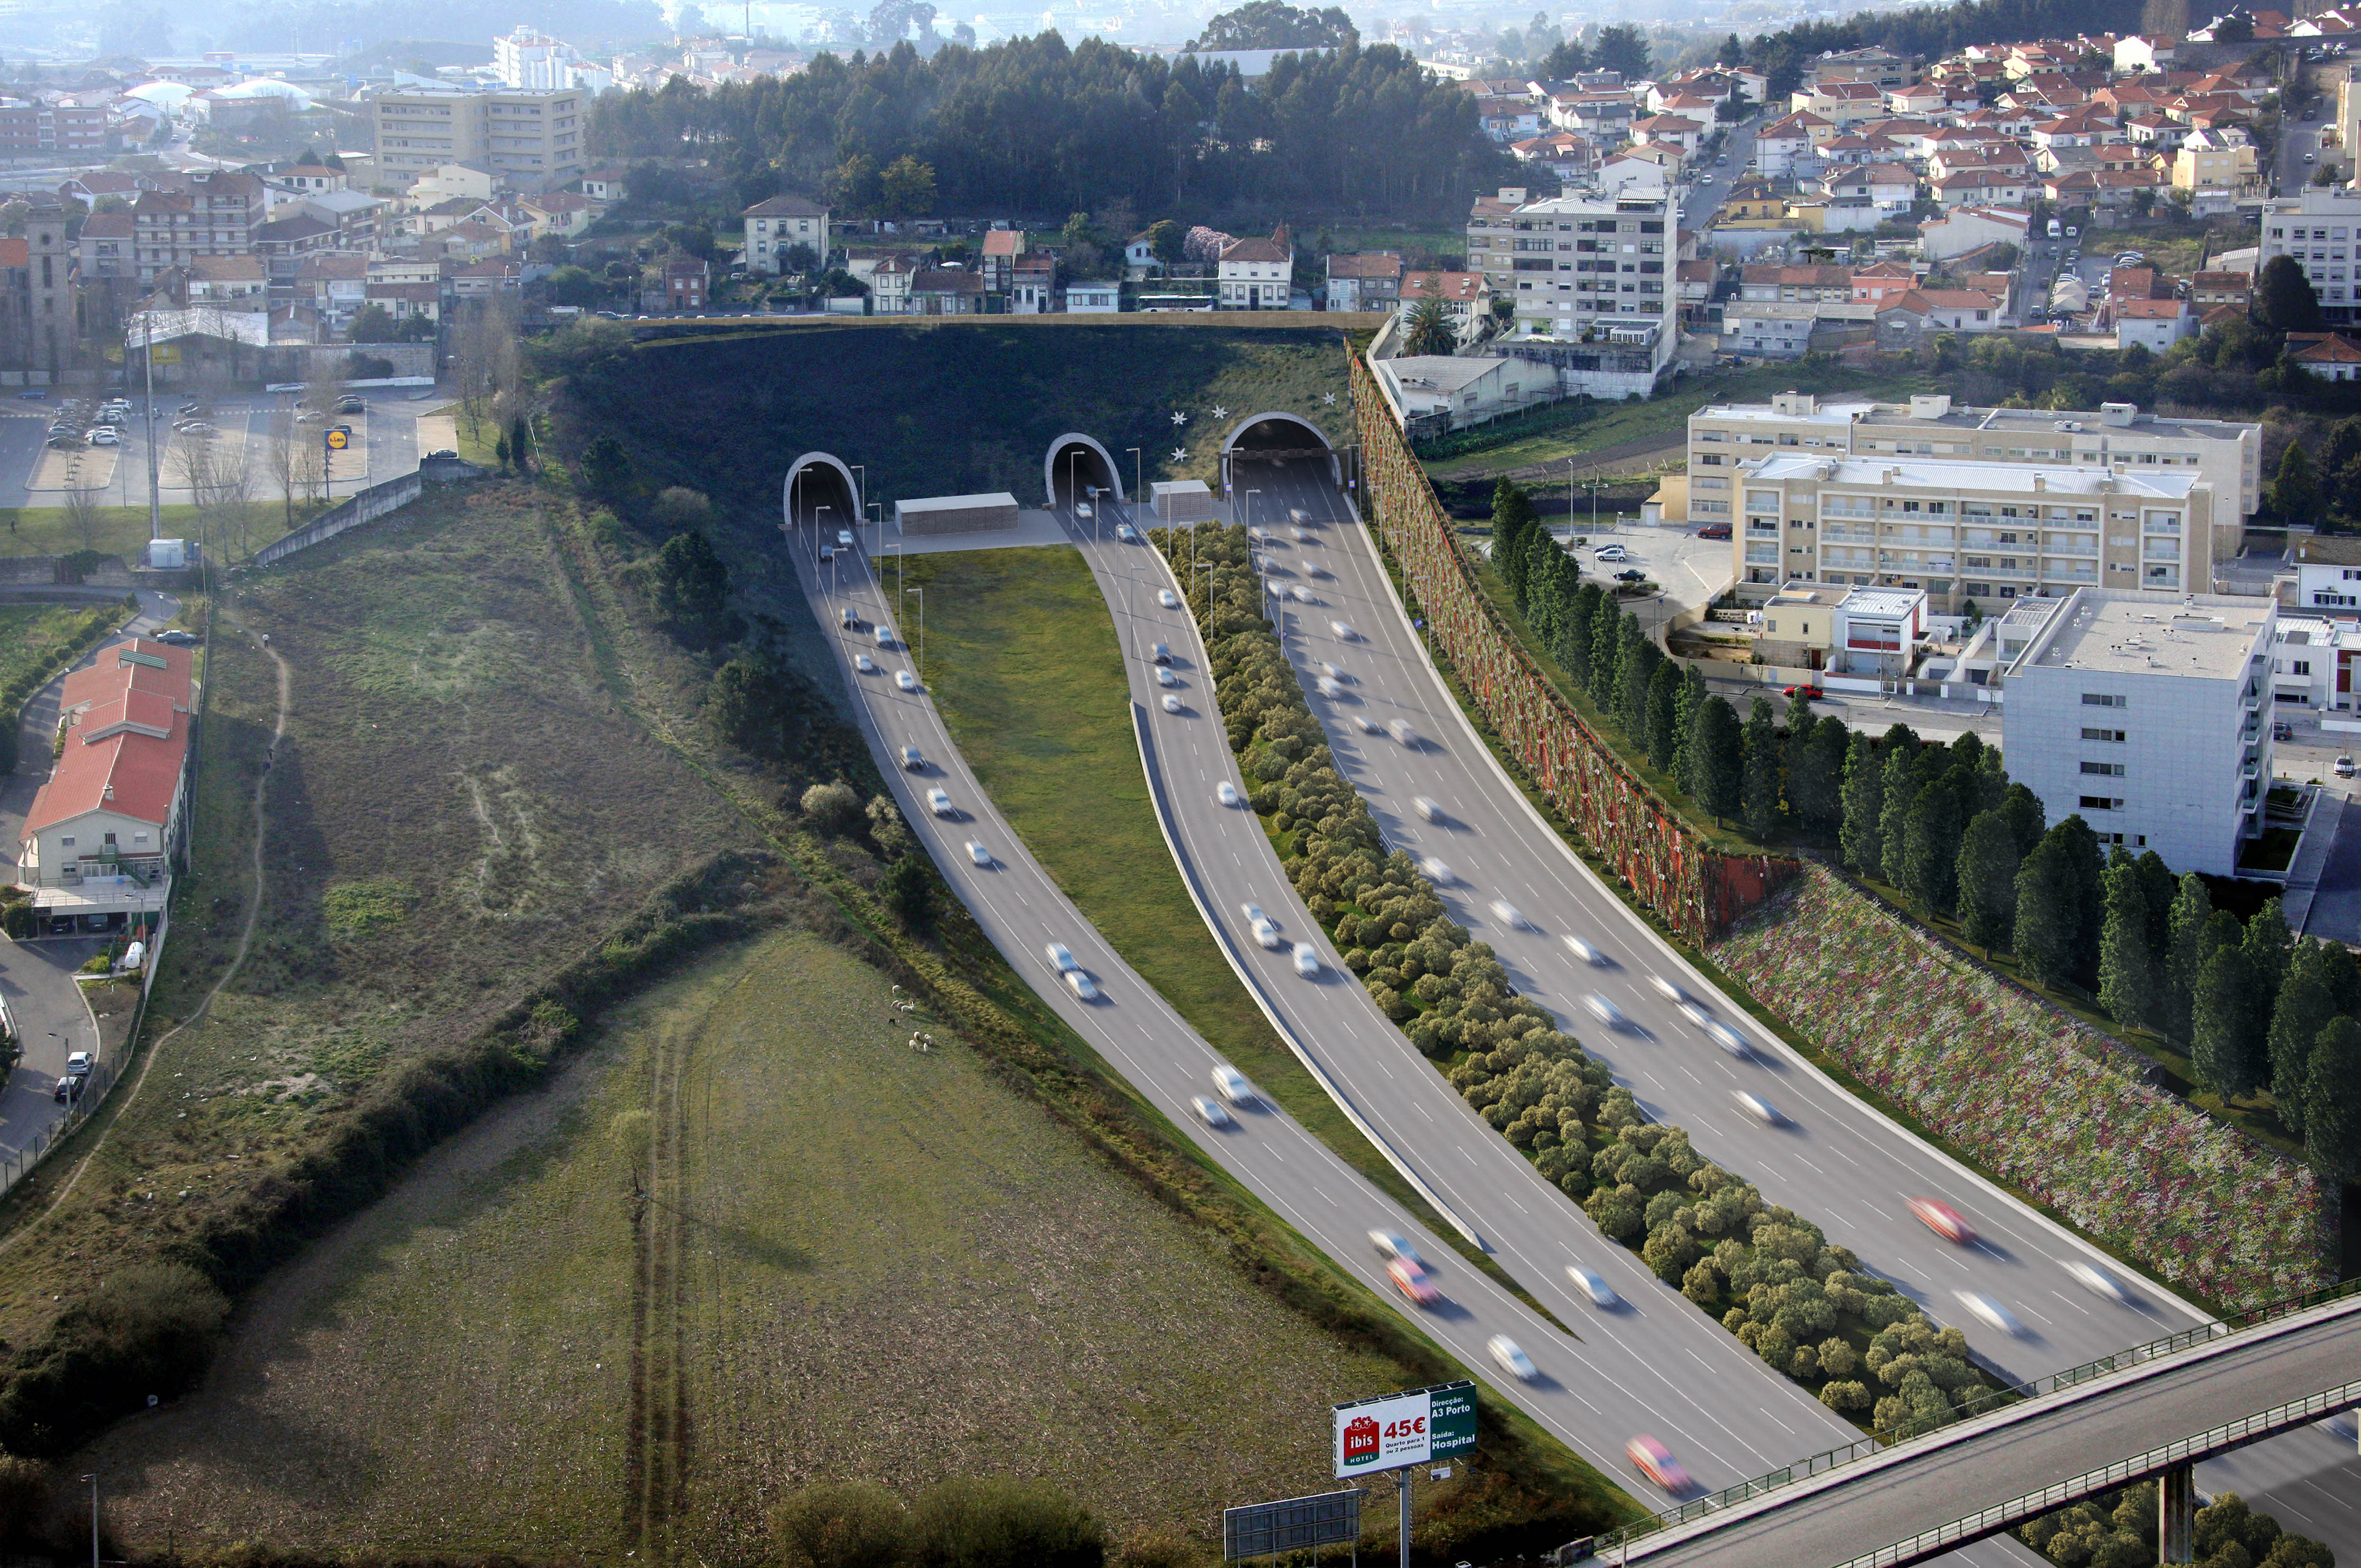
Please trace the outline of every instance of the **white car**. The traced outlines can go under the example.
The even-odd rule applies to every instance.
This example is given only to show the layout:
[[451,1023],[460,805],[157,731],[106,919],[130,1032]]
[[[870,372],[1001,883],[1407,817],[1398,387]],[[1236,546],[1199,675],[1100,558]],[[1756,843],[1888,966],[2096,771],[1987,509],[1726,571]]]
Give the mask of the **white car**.
[[904,746],[900,752],[902,764],[906,771],[923,771],[925,765],[920,750],[915,746]]
[[1323,578],[1329,575],[1323,564],[1320,561],[1306,559],[1302,564],[1306,575],[1314,578]]
[[1421,744],[1420,738],[1412,726],[1406,720],[1399,718],[1389,721],[1387,726],[1388,731],[1398,743],[1412,749],[1418,749]]
[[1297,602],[1308,605],[1313,604],[1317,602],[1308,587],[1301,583],[1290,586],[1290,594]]
[[1242,1071],[1226,1063],[1213,1069],[1212,1079],[1216,1089],[1229,1104],[1242,1107],[1255,1104],[1257,1097],[1255,1088]]
[[1706,1007],[1693,999],[1686,999],[1678,1003],[1678,1010],[1693,1024],[1704,1029],[1714,1022],[1713,1016]]
[[1341,667],[1333,663],[1323,662],[1319,666],[1323,675],[1329,679],[1342,682],[1345,677]]
[[1170,714],[1179,715],[1183,711],[1183,705],[1180,698],[1176,695],[1168,694],[1161,698],[1163,710]]
[[1751,1055],[1750,1048],[1743,1036],[1730,1025],[1718,1019],[1709,1019],[1699,1026],[1718,1046],[1734,1058],[1746,1060]]
[[927,797],[929,810],[939,817],[949,817],[954,815],[954,809],[947,791],[939,787],[929,790]]
[[1349,623],[1338,620],[1330,621],[1331,632],[1339,639],[1348,641],[1357,641],[1358,634]]
[[1607,960],[1604,951],[1585,938],[1578,936],[1569,934],[1563,938],[1567,948],[1586,964],[1595,967],[1604,967]]
[[1779,1126],[1784,1119],[1780,1112],[1765,1099],[1744,1091],[1736,1091],[1732,1096],[1742,1111],[1754,1119],[1769,1126]]
[[1566,1268],[1567,1275],[1596,1306],[1605,1309],[1620,1305],[1620,1299],[1601,1275],[1596,1271],[1577,1265],[1569,1265]]
[[1487,1341],[1487,1349],[1502,1369],[1521,1382],[1532,1383],[1539,1377],[1538,1370],[1520,1346],[1507,1335],[1495,1334]]
[[1073,509],[1075,515],[1080,519],[1092,519],[1094,515],[1093,508],[1090,502],[1077,502]]
[[1217,803],[1224,807],[1235,807],[1240,804],[1240,796],[1236,787],[1226,780],[1217,784],[1216,795]]
[[1235,1120],[1227,1110],[1215,1101],[1204,1096],[1193,1096],[1190,1102],[1192,1110],[1208,1127],[1218,1130],[1235,1126]]
[[1171,653],[1168,644],[1158,642],[1151,645],[1151,652],[1152,662],[1159,665],[1170,664],[1171,658]]
[[1629,553],[1625,547],[1618,543],[1610,543],[1598,547],[1593,551],[1595,560],[1608,562],[1620,562],[1629,559]]
[[1437,857],[1427,856],[1419,861],[1420,871],[1434,884],[1440,886],[1448,885],[1455,881],[1455,875],[1448,864]]
[[905,692],[917,691],[918,684],[912,673],[906,669],[896,671],[895,677],[896,685]]
[[857,671],[865,674],[877,673],[879,667],[872,658],[866,653],[856,654],[855,663]]
[[1053,940],[1046,943],[1045,953],[1056,971],[1061,974],[1076,970],[1078,966],[1070,950],[1064,944]]
[[878,648],[891,650],[895,645],[894,637],[889,628],[881,623],[874,629],[873,635],[874,641]]
[[1298,507],[1290,507],[1288,515],[1291,523],[1298,525],[1297,537],[1309,537],[1302,531],[1301,525],[1308,524],[1311,520],[1309,514],[1304,509]]
[[1172,589],[1165,588],[1158,591],[1158,602],[1165,609],[1171,609],[1179,608],[1179,601]]
[[1422,1262],[1413,1245],[1402,1234],[1379,1227],[1367,1232],[1367,1238],[1382,1256],[1391,1259],[1398,1258],[1415,1263]]
[[849,530],[839,530],[836,542],[839,547],[849,548],[852,546],[854,541],[852,532]]
[[1078,968],[1064,971],[1063,979],[1077,999],[1086,1002],[1093,1002],[1099,999],[1099,992],[1089,976]]
[[1177,688],[1180,684],[1177,674],[1168,666],[1156,666],[1157,683],[1159,687]]
[[1316,688],[1321,696],[1331,700],[1341,700],[1345,695],[1341,684],[1332,678],[1323,675],[1317,678]]
[[1991,1328],[2013,1337],[2023,1337],[2023,1326],[2007,1309],[1992,1297],[1978,1291],[1954,1291],[1955,1298],[1966,1310]]
[[1299,542],[1309,542],[1314,537],[1306,527],[1298,526],[1291,530],[1292,538]]
[[2119,1304],[2130,1304],[2129,1293],[2122,1284],[2103,1269],[2084,1260],[2068,1258],[2062,1265],[2068,1274],[2085,1288]]
[[87,433],[86,439],[91,445],[105,445],[119,444],[120,438],[116,431],[111,427],[102,425],[92,429]]
[[1352,721],[1357,729],[1366,734],[1376,734],[1380,732],[1380,728],[1375,720],[1363,714],[1356,713],[1352,716]]
[[1689,1001],[1689,993],[1677,982],[1661,975],[1650,974],[1649,981],[1651,987],[1668,1001],[1678,1003]]
[[1250,923],[1250,930],[1259,946],[1268,950],[1276,950],[1287,945],[1275,923],[1266,916]]
[[982,842],[970,840],[966,843],[965,849],[972,863],[978,867],[988,868],[993,864],[993,859],[991,853]]
[[1583,1003],[1587,1010],[1602,1024],[1612,1029],[1621,1029],[1626,1022],[1625,1016],[1617,1005],[1602,994],[1594,992],[1584,995]]
[[1510,929],[1523,929],[1525,925],[1524,917],[1517,908],[1504,900],[1495,900],[1490,902],[1488,908],[1494,918]]
[[1322,962],[1312,944],[1307,941],[1298,943],[1294,946],[1292,959],[1296,972],[1302,978],[1317,978],[1322,972]]
[[1417,814],[1424,820],[1432,824],[1442,823],[1444,815],[1441,806],[1430,797],[1419,796],[1413,799],[1412,806]]
[[1118,540],[1126,543],[1136,543],[1139,540],[1137,532],[1129,523],[1119,523],[1115,531]]

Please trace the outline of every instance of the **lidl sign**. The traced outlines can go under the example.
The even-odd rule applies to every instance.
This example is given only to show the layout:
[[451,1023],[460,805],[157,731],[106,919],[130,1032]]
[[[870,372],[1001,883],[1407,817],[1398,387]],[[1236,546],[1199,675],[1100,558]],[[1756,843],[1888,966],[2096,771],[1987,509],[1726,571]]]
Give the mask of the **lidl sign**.
[[1332,1410],[1334,1456],[1337,1476],[1411,1466],[1473,1452],[1477,1445],[1476,1386],[1462,1381],[1335,1406]]

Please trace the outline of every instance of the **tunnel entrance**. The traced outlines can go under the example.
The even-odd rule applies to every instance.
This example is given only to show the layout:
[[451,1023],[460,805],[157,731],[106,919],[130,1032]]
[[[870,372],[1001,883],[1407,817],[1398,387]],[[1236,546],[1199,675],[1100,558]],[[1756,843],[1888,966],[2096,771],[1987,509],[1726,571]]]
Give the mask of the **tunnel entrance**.
[[[868,521],[861,514],[857,483],[851,469],[832,455],[814,452],[804,455],[791,466],[783,490],[783,513],[791,533],[814,527],[825,531],[832,541],[834,531],[854,529]],[[874,542],[863,538],[864,546]]]
[[1332,482],[1342,484],[1342,467],[1325,433],[1310,422],[1289,412],[1274,411],[1251,416],[1233,428],[1222,445],[1225,471],[1242,463],[1290,463],[1306,460],[1320,464],[1316,469],[1306,464],[1306,472],[1324,472]]
[[1126,487],[1111,454],[1095,439],[1082,433],[1067,433],[1049,444],[1044,462],[1045,491],[1052,510],[1070,508],[1079,494],[1086,498],[1088,488],[1093,486],[1120,500],[1126,499]]

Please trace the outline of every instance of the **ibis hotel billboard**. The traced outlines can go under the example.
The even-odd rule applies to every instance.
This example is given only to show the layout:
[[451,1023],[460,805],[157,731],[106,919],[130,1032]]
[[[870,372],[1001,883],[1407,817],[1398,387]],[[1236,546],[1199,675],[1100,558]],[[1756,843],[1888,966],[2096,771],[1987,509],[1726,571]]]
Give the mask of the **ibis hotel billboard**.
[[1477,1444],[1476,1388],[1471,1382],[1462,1381],[1332,1407],[1333,1443],[1336,1475],[1340,1477],[1440,1461],[1473,1452]]

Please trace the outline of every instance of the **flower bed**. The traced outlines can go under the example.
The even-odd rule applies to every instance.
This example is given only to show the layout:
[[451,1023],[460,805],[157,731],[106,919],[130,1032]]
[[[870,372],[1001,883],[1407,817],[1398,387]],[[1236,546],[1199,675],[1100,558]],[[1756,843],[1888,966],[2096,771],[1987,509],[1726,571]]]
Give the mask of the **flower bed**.
[[2091,1032],[1936,947],[1822,867],[1812,867],[1711,949],[1717,963],[1861,1079],[1981,1165],[2161,1277],[2230,1306],[2251,1305],[2334,1280],[2335,1197],[2308,1168],[2265,1149],[2173,1097],[2092,1059]]

